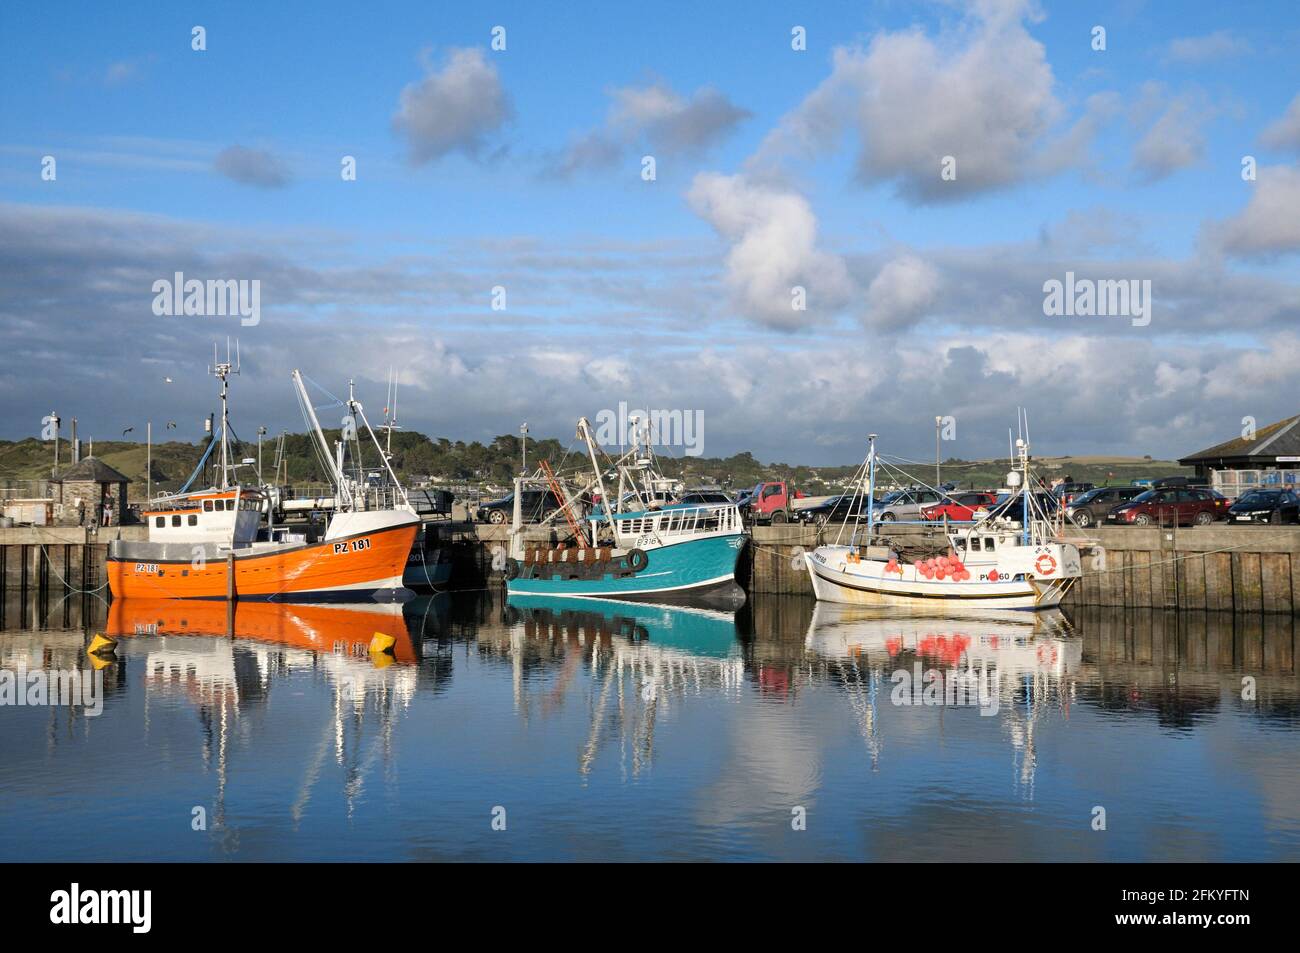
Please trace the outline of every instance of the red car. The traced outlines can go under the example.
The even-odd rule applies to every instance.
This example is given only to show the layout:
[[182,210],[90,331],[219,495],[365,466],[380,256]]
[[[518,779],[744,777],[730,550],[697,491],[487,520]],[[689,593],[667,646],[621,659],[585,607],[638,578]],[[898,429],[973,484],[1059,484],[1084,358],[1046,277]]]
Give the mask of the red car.
[[924,520],[939,521],[946,517],[949,521],[960,522],[975,521],[975,510],[990,508],[998,499],[997,494],[989,492],[973,491],[945,497],[942,503],[923,508],[921,514]]
[[1207,525],[1226,517],[1231,502],[1213,490],[1187,487],[1148,490],[1130,501],[1114,508],[1105,516],[1108,524],[1162,525],[1174,523],[1181,525],[1192,524]]

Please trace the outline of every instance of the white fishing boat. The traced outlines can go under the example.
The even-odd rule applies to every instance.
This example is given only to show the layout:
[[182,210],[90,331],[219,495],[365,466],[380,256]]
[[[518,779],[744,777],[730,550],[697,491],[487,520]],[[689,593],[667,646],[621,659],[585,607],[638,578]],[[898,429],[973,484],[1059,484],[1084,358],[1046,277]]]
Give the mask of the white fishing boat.
[[[1078,547],[1061,539],[1058,530],[1033,496],[1028,441],[1023,436],[1015,442],[1019,466],[1006,476],[1013,496],[973,524],[947,532],[948,552],[921,559],[904,560],[892,539],[876,537],[875,505],[865,505],[868,522],[863,536],[856,522],[848,544],[823,545],[804,556],[818,600],[859,605],[942,606],[944,612],[963,607],[1037,611],[1056,607],[1083,572]],[[874,500],[877,456],[873,433],[864,467],[867,499]]]

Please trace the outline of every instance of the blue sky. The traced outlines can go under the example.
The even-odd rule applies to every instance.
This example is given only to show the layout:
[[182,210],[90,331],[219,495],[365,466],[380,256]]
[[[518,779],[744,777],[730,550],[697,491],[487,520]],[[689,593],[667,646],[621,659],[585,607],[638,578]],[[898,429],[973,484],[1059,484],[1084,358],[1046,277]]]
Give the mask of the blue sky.
[[[0,437],[34,435],[51,407],[104,438],[170,413],[193,438],[214,391],[202,375],[214,341],[237,334],[246,361],[233,412],[244,429],[302,427],[285,378],[294,365],[339,390],[350,375],[378,405],[390,365],[402,375],[406,426],[456,438],[485,439],[529,421],[533,433],[567,437],[577,416],[629,403],[705,411],[708,455],[751,449],[764,459],[849,463],[871,429],[902,454],[929,447],[935,413],[958,418],[951,456],[995,455],[1019,404],[1031,408],[1040,452],[1181,454],[1235,434],[1249,415],[1261,424],[1295,413],[1300,195],[1300,35],[1290,3],[983,3],[609,4],[316,4],[153,6],[50,5],[0,11],[0,321],[8,360],[0,391],[12,409]],[[1152,322],[1044,316],[1041,284],[1070,270],[1099,279],[1152,280]],[[225,317],[153,315],[151,282],[181,269],[190,277],[260,279],[263,312],[256,328]],[[942,155],[956,156],[956,180],[939,182]],[[787,307],[793,285],[807,289],[807,311]],[[356,181],[339,177],[342,156],[356,157]],[[1244,155],[1256,157],[1258,180],[1242,181]],[[807,50],[791,50],[793,26],[806,27]],[[206,51],[190,49],[194,25],[206,28]],[[656,157],[656,180],[641,179],[644,154]],[[489,49],[494,26],[505,27],[506,50]],[[504,312],[489,307],[495,285],[509,295]],[[57,178],[41,178],[43,156],[57,160]],[[1092,49],[1095,25],[1106,28],[1106,50]]]

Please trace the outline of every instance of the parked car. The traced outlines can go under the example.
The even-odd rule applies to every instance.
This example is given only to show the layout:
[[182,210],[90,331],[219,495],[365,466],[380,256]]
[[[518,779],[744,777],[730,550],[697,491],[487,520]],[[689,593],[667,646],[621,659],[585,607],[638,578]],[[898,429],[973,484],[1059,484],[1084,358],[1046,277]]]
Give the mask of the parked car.
[[922,517],[922,508],[939,504],[943,499],[937,491],[918,489],[907,489],[893,492],[877,503],[875,519],[886,522],[897,521],[919,521]]
[[1088,482],[1065,482],[1058,485],[1052,489],[1052,495],[1061,500],[1068,506],[1078,497],[1094,489],[1095,484]]
[[724,491],[715,489],[699,489],[688,491],[682,494],[678,502],[689,505],[718,504],[729,504],[733,502],[732,497]]
[[1114,487],[1098,487],[1076,496],[1072,502],[1067,503],[1067,515],[1080,527],[1087,528],[1105,520],[1109,511],[1118,505],[1132,500],[1146,491],[1143,487],[1131,486],[1116,486]]
[[[562,506],[561,502],[551,490],[524,490],[521,500],[521,511],[524,522],[538,522]],[[505,497],[480,505],[475,516],[478,521],[500,525],[509,523],[513,520],[514,494],[512,493]]]
[[828,522],[845,522],[864,517],[865,511],[864,501],[866,497],[860,492],[853,492],[829,498],[815,505],[796,510],[796,518],[801,522],[821,525]]
[[1300,523],[1300,496],[1295,491],[1287,489],[1254,489],[1246,492],[1227,509],[1227,520],[1234,523],[1266,523],[1270,524],[1293,523]]
[[1130,501],[1110,509],[1106,517],[1106,523],[1146,525],[1174,523],[1180,525],[1207,525],[1225,516],[1230,505],[1227,499],[1211,490],[1198,488],[1168,488],[1147,490]]
[[[1023,518],[1023,498],[1018,494],[1004,493],[998,495],[995,502],[988,507],[990,516],[995,519],[1001,518],[1020,523]],[[1059,500],[1047,492],[1033,492],[1031,496],[1036,512],[1044,516],[1053,516],[1059,508]]]
[[976,511],[986,511],[997,502],[998,495],[991,492],[971,491],[945,497],[940,503],[921,509],[923,519],[939,521],[946,517],[949,521],[966,522],[977,520]]

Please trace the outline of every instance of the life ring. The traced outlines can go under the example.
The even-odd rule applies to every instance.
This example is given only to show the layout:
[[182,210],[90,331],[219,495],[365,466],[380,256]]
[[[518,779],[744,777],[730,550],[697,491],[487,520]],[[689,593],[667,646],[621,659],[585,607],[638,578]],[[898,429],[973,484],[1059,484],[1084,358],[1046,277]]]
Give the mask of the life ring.
[[633,572],[639,572],[645,569],[648,565],[648,555],[642,550],[638,548],[632,548],[627,555],[627,561],[629,566]]
[[520,564],[518,560],[513,558],[508,558],[505,563],[504,570],[504,575],[507,580],[513,580],[518,578],[520,574]]
[[1040,575],[1047,576],[1052,574],[1056,571],[1057,565],[1056,560],[1049,554],[1044,553],[1038,557],[1035,563],[1035,569]]

